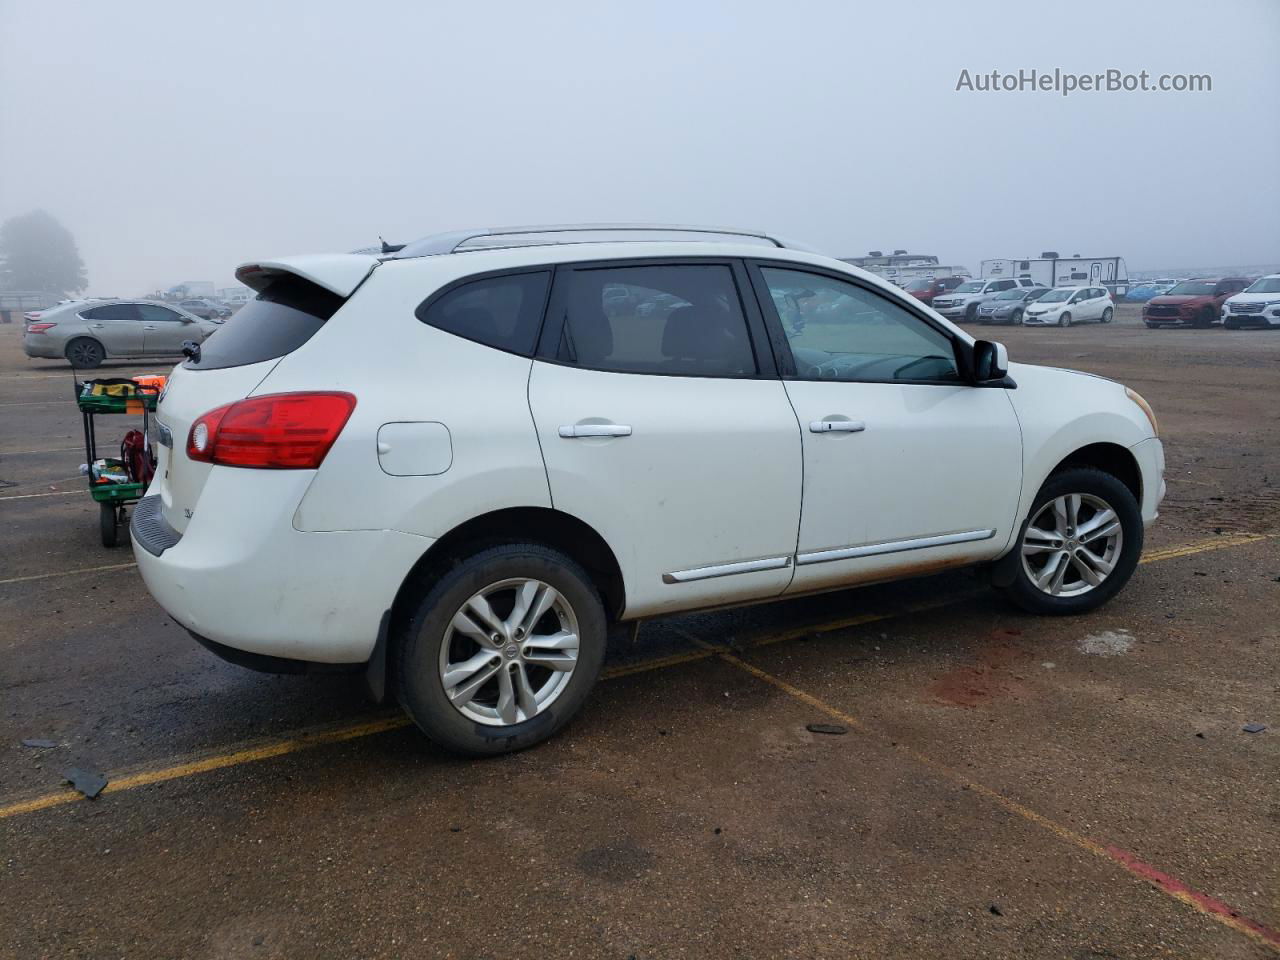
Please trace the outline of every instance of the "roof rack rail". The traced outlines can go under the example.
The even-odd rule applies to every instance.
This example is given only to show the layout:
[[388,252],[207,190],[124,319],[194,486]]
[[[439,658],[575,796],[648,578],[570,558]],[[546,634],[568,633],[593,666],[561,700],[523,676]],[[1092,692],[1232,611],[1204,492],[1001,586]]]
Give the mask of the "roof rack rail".
[[[389,255],[388,260],[440,255],[479,250],[571,243],[616,241],[620,239],[688,239],[703,240],[714,237],[748,238],[763,241],[779,248],[807,249],[801,245],[786,242],[775,236],[763,232],[719,227],[644,223],[587,223],[573,224],[482,228],[431,235],[406,244],[400,250]],[[685,237],[590,237],[591,234],[685,234]]]

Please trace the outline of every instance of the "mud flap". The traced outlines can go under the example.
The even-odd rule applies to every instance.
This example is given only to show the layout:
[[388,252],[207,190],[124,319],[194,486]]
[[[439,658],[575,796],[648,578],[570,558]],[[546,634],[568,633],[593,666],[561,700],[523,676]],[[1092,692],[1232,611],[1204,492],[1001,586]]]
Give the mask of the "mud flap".
[[391,610],[387,609],[382,616],[374,648],[364,670],[364,682],[366,694],[373,703],[380,705],[386,701],[387,677],[387,647],[391,616]]

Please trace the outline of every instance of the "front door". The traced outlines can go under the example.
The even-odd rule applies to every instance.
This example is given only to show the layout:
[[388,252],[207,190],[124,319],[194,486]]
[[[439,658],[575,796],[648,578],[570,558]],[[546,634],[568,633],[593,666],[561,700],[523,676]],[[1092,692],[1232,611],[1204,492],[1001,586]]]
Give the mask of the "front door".
[[199,341],[203,339],[199,326],[185,321],[180,314],[166,307],[156,304],[138,304],[137,308],[141,316],[144,335],[144,352],[150,356],[180,355],[183,342],[187,340]]
[[143,325],[135,303],[108,303],[85,310],[80,313],[90,332],[105,348],[109,357],[140,357],[144,351],[144,334]]
[[[1021,484],[1021,433],[1005,389],[972,386],[961,380],[953,340],[954,334],[869,286],[827,274],[762,263],[751,268],[785,360],[785,385],[802,429],[804,466],[803,506],[792,593],[924,571],[996,557],[1011,539]],[[781,297],[799,301],[799,322],[784,322],[770,306]]]
[[626,614],[649,615],[673,609],[776,596],[790,583],[800,510],[801,446],[799,430],[782,382],[775,376],[759,312],[739,295],[748,283],[741,264],[705,260],[559,267],[541,347],[529,381],[529,399],[546,466],[553,506],[583,520],[601,534],[616,553],[626,580]]

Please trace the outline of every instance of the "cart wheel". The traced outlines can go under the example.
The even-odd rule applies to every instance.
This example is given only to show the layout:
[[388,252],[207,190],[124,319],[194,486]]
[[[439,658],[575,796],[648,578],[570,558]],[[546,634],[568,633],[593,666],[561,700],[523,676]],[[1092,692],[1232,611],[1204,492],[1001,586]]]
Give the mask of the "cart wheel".
[[101,539],[104,546],[109,548],[117,546],[118,540],[118,519],[117,508],[113,503],[101,502],[100,507],[100,525]]

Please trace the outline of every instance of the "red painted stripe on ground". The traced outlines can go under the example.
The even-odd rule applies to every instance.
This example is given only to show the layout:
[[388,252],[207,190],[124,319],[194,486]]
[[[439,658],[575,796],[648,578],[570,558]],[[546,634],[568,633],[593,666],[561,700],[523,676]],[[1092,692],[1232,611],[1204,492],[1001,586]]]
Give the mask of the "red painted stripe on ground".
[[1280,948],[1280,933],[1243,915],[1229,905],[1213,897],[1194,890],[1181,881],[1141,861],[1133,854],[1114,846],[1107,845],[1103,848],[1109,856],[1132,873],[1178,898],[1189,901],[1205,912],[1217,915],[1230,925],[1246,930],[1276,948]]

